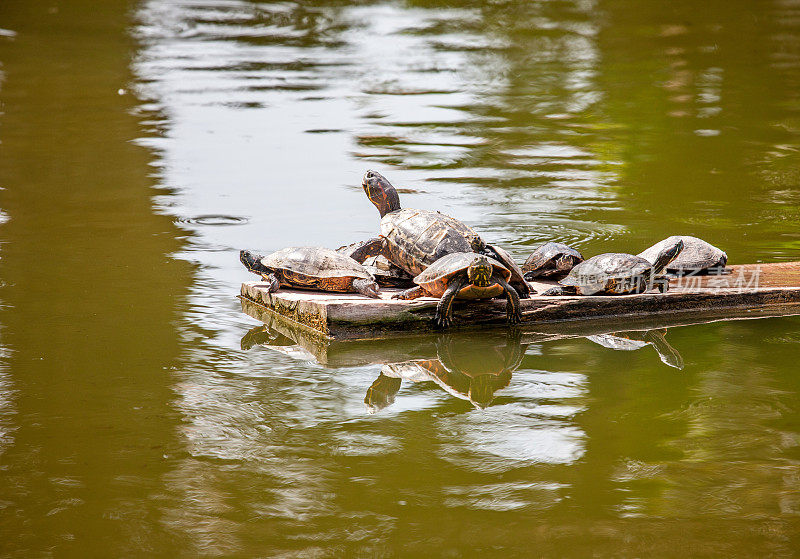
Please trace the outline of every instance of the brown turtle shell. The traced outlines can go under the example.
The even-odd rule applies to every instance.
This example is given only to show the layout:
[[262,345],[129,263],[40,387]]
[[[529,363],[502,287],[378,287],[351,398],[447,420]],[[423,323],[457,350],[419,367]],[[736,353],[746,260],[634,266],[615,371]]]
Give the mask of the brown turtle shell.
[[264,257],[260,261],[265,267],[280,273],[284,281],[289,284],[297,287],[316,288],[328,291],[349,291],[353,279],[374,279],[364,266],[349,257],[330,249],[319,247],[290,247],[278,251]]
[[385,239],[389,255],[389,260],[415,276],[421,273],[429,266],[447,254],[472,252],[474,240],[480,238],[475,231],[460,221],[439,212],[415,209],[401,209],[386,214],[381,220],[380,228],[381,234]]
[[[461,273],[465,273],[475,260],[482,257],[474,252],[459,252],[446,255],[435,262],[414,278],[414,282],[419,285],[434,297],[439,297],[444,294],[451,279]],[[492,265],[495,272],[499,272],[506,282],[511,278],[511,273],[503,264],[492,258],[485,257]]]

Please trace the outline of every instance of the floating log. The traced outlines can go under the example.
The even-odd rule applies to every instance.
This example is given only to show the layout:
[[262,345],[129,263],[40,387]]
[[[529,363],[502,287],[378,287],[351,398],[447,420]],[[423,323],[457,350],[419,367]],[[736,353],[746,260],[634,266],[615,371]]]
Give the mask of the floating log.
[[[660,327],[679,323],[800,314],[800,262],[731,266],[725,275],[673,277],[668,294],[653,292],[630,295],[534,297],[521,301],[522,327],[527,330],[533,325],[538,331],[545,325],[572,322],[603,324],[600,330],[608,331],[614,323],[630,325],[637,321],[648,327]],[[283,288],[274,293],[268,293],[264,281],[242,283],[241,294],[243,311],[263,321],[266,315],[277,315],[305,335],[324,340],[361,340],[392,339],[399,336],[435,332],[431,324],[438,299],[422,298],[410,301],[390,300],[397,289],[382,289],[382,299],[370,299],[354,294],[342,294]],[[495,328],[507,328],[505,299],[455,301],[453,331]],[[536,281],[530,285],[540,293],[554,286],[554,282]]]

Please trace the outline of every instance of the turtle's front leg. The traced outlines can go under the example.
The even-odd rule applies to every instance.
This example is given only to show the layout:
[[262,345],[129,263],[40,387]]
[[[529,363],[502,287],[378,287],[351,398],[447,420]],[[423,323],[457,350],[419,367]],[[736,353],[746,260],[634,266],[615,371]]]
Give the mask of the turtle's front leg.
[[276,291],[280,288],[280,282],[278,278],[275,273],[269,273],[271,274],[262,275],[262,279],[268,283],[266,290],[269,293]]
[[[368,258],[380,255],[388,256],[384,253],[385,247],[384,240],[381,236],[356,244],[355,247],[348,252],[343,252],[361,264]],[[350,247],[342,247],[343,249]]]
[[515,324],[520,323],[522,319],[520,307],[520,299],[516,290],[505,281],[502,277],[495,275],[492,279],[501,286],[505,290],[507,298],[507,319],[510,324]]
[[456,295],[467,282],[466,277],[454,277],[451,281],[444,293],[441,297],[437,307],[434,319],[434,326],[444,329],[450,326],[452,322],[452,304]]
[[391,299],[410,300],[426,296],[428,294],[423,288],[419,286],[415,286],[415,287],[407,289],[392,296]]

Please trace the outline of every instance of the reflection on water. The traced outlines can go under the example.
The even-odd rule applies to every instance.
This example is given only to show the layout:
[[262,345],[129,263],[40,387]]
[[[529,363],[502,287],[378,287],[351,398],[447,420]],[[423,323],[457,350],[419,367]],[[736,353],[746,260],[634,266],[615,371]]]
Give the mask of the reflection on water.
[[611,349],[625,351],[634,351],[650,345],[655,349],[663,363],[678,369],[683,369],[684,363],[680,353],[665,340],[666,329],[661,330],[617,332],[587,336],[587,339],[604,347]]
[[482,409],[491,404],[496,391],[508,385],[511,379],[511,374],[520,364],[526,348],[521,342],[521,333],[517,331],[508,336],[504,345],[498,347],[490,337],[480,339],[469,337],[460,339],[453,336],[443,336],[436,340],[436,359],[421,359],[383,365],[379,376],[367,391],[365,402],[370,412],[377,412],[393,402],[395,395],[400,389],[401,379],[412,382],[433,382],[455,397],[469,401],[477,408]]

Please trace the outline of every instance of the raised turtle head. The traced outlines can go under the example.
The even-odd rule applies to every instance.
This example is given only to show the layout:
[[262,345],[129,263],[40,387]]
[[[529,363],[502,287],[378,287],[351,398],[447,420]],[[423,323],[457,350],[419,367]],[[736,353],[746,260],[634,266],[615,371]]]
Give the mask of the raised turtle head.
[[492,283],[492,279],[493,267],[488,258],[482,255],[478,255],[473,261],[467,270],[468,279],[470,283],[478,287],[489,287]]
[[680,254],[684,247],[684,244],[680,238],[677,238],[677,240],[671,244],[666,246],[657,256],[653,264],[653,273],[657,274],[661,274],[672,261]]
[[365,174],[362,181],[362,186],[369,199],[376,207],[379,211],[382,217],[391,212],[401,209],[398,193],[388,180],[376,171],[368,170]]

